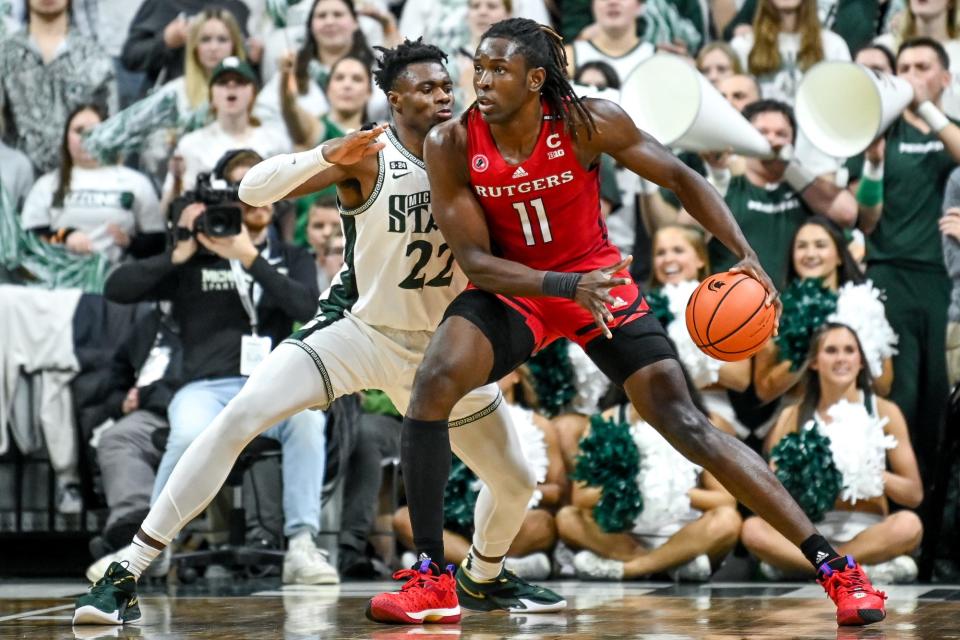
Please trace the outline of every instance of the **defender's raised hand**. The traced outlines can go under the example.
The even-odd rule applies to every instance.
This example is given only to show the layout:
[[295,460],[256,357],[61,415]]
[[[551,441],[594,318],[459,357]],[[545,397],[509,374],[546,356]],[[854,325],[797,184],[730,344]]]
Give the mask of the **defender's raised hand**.
[[377,142],[377,138],[386,130],[388,124],[381,124],[369,129],[356,130],[344,136],[327,142],[322,145],[323,158],[331,164],[348,165],[355,164],[365,157],[375,154],[385,147],[384,143]]

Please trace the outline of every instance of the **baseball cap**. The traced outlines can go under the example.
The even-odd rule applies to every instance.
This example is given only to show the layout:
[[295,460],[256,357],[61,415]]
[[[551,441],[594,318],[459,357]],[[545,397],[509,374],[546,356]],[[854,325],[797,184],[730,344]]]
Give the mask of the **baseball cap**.
[[257,84],[257,77],[251,66],[245,61],[235,56],[229,56],[221,61],[213,71],[208,84],[213,85],[219,78],[228,73],[233,73],[254,84]]

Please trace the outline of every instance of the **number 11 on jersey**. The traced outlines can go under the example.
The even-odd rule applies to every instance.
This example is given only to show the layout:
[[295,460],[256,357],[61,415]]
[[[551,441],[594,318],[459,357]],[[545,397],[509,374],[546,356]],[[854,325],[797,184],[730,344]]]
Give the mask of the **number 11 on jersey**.
[[[541,198],[536,198],[529,203],[533,208],[537,218],[543,243],[550,243],[552,240],[552,235],[545,209]],[[530,218],[527,207],[527,203],[523,202],[516,202],[512,204],[519,216],[526,243],[529,247],[536,243],[534,236]]]

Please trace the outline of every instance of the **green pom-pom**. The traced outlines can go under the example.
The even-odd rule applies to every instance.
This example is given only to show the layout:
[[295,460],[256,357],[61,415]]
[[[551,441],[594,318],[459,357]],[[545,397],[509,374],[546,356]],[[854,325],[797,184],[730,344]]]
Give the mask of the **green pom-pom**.
[[782,295],[783,310],[780,321],[778,334],[775,339],[779,352],[779,360],[790,360],[792,372],[798,370],[806,359],[811,339],[815,331],[827,321],[828,316],[836,310],[837,302],[837,294],[824,287],[821,279],[798,279],[793,282]]
[[830,448],[830,440],[813,427],[788,434],[780,440],[771,452],[771,458],[776,466],[776,476],[813,522],[821,521],[826,513],[833,507],[841,490],[842,484],[842,475],[835,465]]
[[655,288],[645,293],[645,298],[653,314],[665,329],[675,318],[675,317],[669,306],[669,299],[663,293],[661,288]]
[[383,391],[377,390],[366,390],[363,392],[362,405],[363,412],[387,416],[402,417],[396,408],[390,399]]
[[574,384],[574,372],[567,352],[569,343],[566,339],[558,339],[534,355],[528,362],[528,366],[533,377],[535,389],[541,410],[549,417],[553,417],[561,413],[564,408],[574,398],[576,391]]
[[640,468],[640,454],[627,424],[605,419],[598,414],[590,417],[590,434],[580,441],[580,449],[571,478],[602,489],[602,497],[594,508],[594,519],[605,532],[622,532],[630,529],[643,508],[643,502],[636,479]]
[[472,534],[474,523],[474,514],[478,493],[475,485],[477,478],[471,470],[457,457],[453,455],[451,468],[444,494],[444,527],[468,537]]

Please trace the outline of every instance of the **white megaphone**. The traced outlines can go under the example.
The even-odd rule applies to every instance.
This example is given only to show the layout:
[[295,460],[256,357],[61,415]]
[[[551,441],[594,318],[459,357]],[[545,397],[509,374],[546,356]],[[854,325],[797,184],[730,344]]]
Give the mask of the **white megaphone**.
[[806,72],[798,87],[795,104],[795,111],[798,127],[816,148],[829,155],[842,158],[854,156],[865,150],[878,136],[882,134],[912,101],[914,96],[911,85],[902,78],[879,73],[862,65],[850,62],[821,62]]
[[731,150],[735,153],[754,156],[768,156],[772,154],[770,145],[754,126],[748,121],[685,59],[673,54],[659,53],[638,65],[625,80],[621,89],[621,105],[640,129],[644,130],[665,145],[697,152]]

